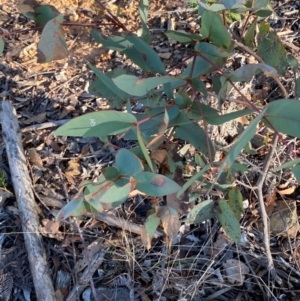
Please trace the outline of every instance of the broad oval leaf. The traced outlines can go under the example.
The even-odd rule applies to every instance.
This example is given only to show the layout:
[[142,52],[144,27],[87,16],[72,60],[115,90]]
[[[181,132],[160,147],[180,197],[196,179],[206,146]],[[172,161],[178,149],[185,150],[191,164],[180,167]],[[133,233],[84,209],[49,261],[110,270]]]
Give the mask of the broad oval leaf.
[[120,174],[117,168],[113,167],[114,166],[110,166],[106,168],[105,169],[103,173],[103,174],[107,181],[108,180],[112,181],[116,179]]
[[264,119],[264,123],[269,127],[274,128],[279,132],[287,134],[296,137],[300,138],[300,101],[295,99],[283,99],[277,100],[272,102],[268,105],[267,110],[265,115],[266,119]]
[[213,209],[214,214],[219,220],[222,226],[228,235],[235,243],[240,244],[241,240],[241,234],[239,221],[231,209],[227,201],[225,200],[220,200],[215,206]]
[[150,239],[151,240],[154,236],[156,230],[160,223],[160,218],[158,217],[156,212],[148,216],[145,224],[145,228],[146,232]]
[[108,181],[103,185],[99,185],[99,189],[96,191],[92,193],[85,195],[85,199],[86,199],[88,203],[90,200],[94,200],[104,204],[108,203],[109,204],[113,204],[113,207],[117,206],[123,203],[127,198],[131,190],[131,184],[128,180],[127,184],[126,184],[122,186],[118,185],[118,181],[114,182]]
[[257,54],[263,59],[264,63],[274,67],[280,75],[284,74],[288,66],[287,55],[285,48],[281,41],[276,32],[270,29],[270,24],[265,22],[261,22],[259,30]]
[[212,210],[214,206],[214,201],[212,200],[207,200],[203,201],[194,207],[190,212],[188,216],[184,221],[184,222],[193,224],[196,223],[201,223],[213,217],[214,215],[212,211]]
[[243,213],[243,198],[241,193],[236,186],[232,188],[230,188],[228,194],[228,203],[235,216],[238,220],[240,219]]
[[84,115],[73,119],[59,128],[55,131],[55,135],[60,136],[71,136],[94,137],[100,137],[119,134],[124,133],[134,127],[136,122],[136,118],[131,114],[115,111],[102,111],[98,112],[89,113]]
[[230,49],[230,47],[232,43],[231,38],[228,32],[228,31],[224,25],[220,15],[209,11],[205,11],[202,16],[201,21],[201,26],[200,35],[201,33],[203,39],[207,39],[207,38],[216,45],[220,46],[224,49]]
[[115,166],[118,170],[121,175],[128,176],[133,176],[137,173],[142,171],[143,170],[143,166],[141,162],[136,155],[135,155],[130,151],[126,149],[121,149],[117,152],[115,160]]
[[215,154],[215,151],[212,143],[210,139],[206,135],[203,129],[197,124],[192,123],[190,124],[182,124],[177,127],[176,128],[175,132],[178,137],[184,140],[189,142],[191,144],[201,152],[206,155],[210,155],[213,158]]
[[109,72],[105,74],[99,69],[89,63],[88,64],[89,68],[93,71],[98,78],[98,80],[97,80],[91,84],[89,88],[89,92],[95,95],[101,95],[101,96],[106,98],[109,100],[115,97],[117,97],[119,101],[122,100],[126,100],[129,96],[128,94],[118,88],[114,83],[112,79],[113,78],[124,73],[120,70],[115,70],[111,72]]
[[47,24],[47,22],[48,22],[58,16],[60,13],[54,6],[50,5],[40,5],[34,9],[34,14],[33,12],[35,22],[37,27],[43,26]]
[[143,171],[135,175],[134,179],[136,180],[136,184],[135,188],[149,195],[154,196],[164,196],[169,194],[174,193],[180,190],[180,186],[177,183],[170,179],[162,175],[149,172],[143,172]]
[[186,83],[186,81],[185,80],[169,76],[153,77],[142,79],[132,75],[121,75],[113,79],[113,81],[118,87],[119,88],[129,94],[135,96],[143,96],[147,95],[150,91],[158,86],[163,84],[172,82],[176,82],[182,85]]
[[63,21],[63,15],[59,15],[47,23],[44,28],[39,42],[38,47],[37,53],[38,59],[37,58],[38,63],[47,63],[55,60],[59,60],[68,57],[69,52],[68,51],[67,45],[64,39],[64,33],[61,24]]
[[180,43],[193,43],[193,42],[202,40],[202,38],[200,35],[196,34],[192,34],[180,31],[171,30],[166,32],[165,33],[165,34],[168,38],[176,41]]
[[103,44],[105,47],[122,52],[143,70],[149,72],[164,74],[166,73],[165,68],[160,58],[150,46],[142,39],[136,36],[123,34],[119,36],[115,35],[111,37],[106,37],[102,35],[99,31],[92,30],[92,36],[96,42]]

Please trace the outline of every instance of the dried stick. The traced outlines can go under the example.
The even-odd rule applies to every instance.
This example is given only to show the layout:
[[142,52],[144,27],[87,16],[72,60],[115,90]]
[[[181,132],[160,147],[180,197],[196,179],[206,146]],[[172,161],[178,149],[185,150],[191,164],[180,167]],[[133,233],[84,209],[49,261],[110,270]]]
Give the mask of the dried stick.
[[[266,254],[268,262],[268,270],[274,280],[275,280],[277,276],[274,266],[272,255],[270,249],[270,245],[269,241],[270,241],[268,225],[268,218],[265,207],[263,193],[262,191],[264,182],[269,168],[270,163],[275,151],[278,142],[279,134],[278,132],[275,132],[274,135],[270,150],[264,162],[263,170],[256,184],[256,187],[261,216],[263,221],[263,237]],[[249,48],[243,44],[235,40],[235,45],[251,55],[255,58],[258,62],[263,63],[262,58]],[[287,97],[287,91],[278,78],[274,77],[273,78],[278,85],[284,97]]]
[[39,301],[55,301],[56,299],[51,277],[47,265],[46,256],[41,237],[39,234],[39,223],[38,216],[30,179],[26,164],[26,160],[21,140],[21,134],[15,110],[9,102],[3,100],[2,105],[2,112],[0,112],[3,136],[10,168],[11,175],[16,197],[24,235],[25,244],[26,248],[37,299]]
[[39,124],[36,124],[28,126],[22,129],[21,128],[22,133],[31,131],[36,130],[40,130],[52,127],[55,127],[60,126],[66,123],[72,119],[61,119],[63,120],[59,120],[48,122],[43,123]]
[[79,300],[78,297],[82,292],[89,284],[90,279],[91,277],[97,270],[102,263],[106,252],[103,250],[94,255],[89,264],[90,267],[87,267],[82,274],[79,280],[77,285],[73,287],[73,288],[66,299],[66,301],[74,301]]
[[266,251],[266,255],[268,260],[268,270],[271,274],[274,280],[276,277],[276,272],[274,266],[272,255],[270,250],[270,246],[269,241],[270,241],[268,225],[268,218],[265,207],[263,194],[262,191],[263,186],[269,167],[270,163],[275,151],[277,144],[279,135],[275,133],[274,132],[273,140],[271,146],[271,148],[265,160],[262,172],[263,172],[259,177],[259,178],[256,184],[256,188],[258,196],[258,199],[261,215],[263,222],[263,238]]

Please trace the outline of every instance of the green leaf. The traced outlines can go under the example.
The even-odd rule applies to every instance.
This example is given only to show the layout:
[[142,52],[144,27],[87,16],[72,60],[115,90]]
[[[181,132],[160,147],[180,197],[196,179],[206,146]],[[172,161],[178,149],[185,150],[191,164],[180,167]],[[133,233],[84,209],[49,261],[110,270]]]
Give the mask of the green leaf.
[[231,54],[229,52],[214,45],[206,42],[199,42],[201,43],[197,43],[195,47],[195,51],[200,53],[206,56],[208,56],[208,58],[212,57],[223,58],[229,58],[227,57]]
[[113,204],[113,208],[125,202],[131,190],[131,184],[128,179],[127,184],[123,185],[119,185],[119,183],[124,183],[124,181],[120,180],[122,181],[117,180],[116,182],[107,181],[103,184],[98,186],[98,190],[96,184],[95,187],[96,191],[85,195],[85,200],[88,202],[92,201],[90,200],[95,200],[99,202],[104,204],[108,203],[109,204]]
[[82,116],[74,118],[67,123],[62,126],[55,131],[55,135],[60,136],[71,136],[94,137],[98,137],[114,135],[124,133],[134,127],[136,122],[136,118],[131,114],[115,111],[100,111],[86,114]]
[[201,223],[207,220],[212,218],[214,215],[212,210],[214,206],[214,201],[210,200],[207,200],[203,201],[192,209],[188,215],[188,217],[183,221],[186,223],[190,223],[192,224],[197,223]]
[[108,99],[110,99],[116,96],[117,97],[121,100],[126,100],[129,96],[130,95],[126,93],[120,89],[114,84],[113,79],[123,73],[119,73],[123,71],[119,71],[117,72],[115,71],[105,74],[99,69],[88,63],[89,68],[93,71],[98,78],[90,87],[89,89],[90,93],[94,94],[95,95],[99,95],[99,94]]
[[111,37],[104,37],[100,32],[93,29],[92,32],[92,36],[95,40],[97,42],[102,44],[106,47],[123,53],[143,70],[147,72],[166,74],[165,68],[160,58],[152,48],[144,41],[140,38],[136,36],[123,34],[119,36],[115,35]]
[[278,168],[273,169],[273,172],[278,172],[276,171],[282,170],[286,168],[290,168],[295,166],[296,165],[300,163],[300,158],[298,159],[296,159],[288,162],[277,167]]
[[34,20],[36,24],[37,27],[43,26],[45,25],[51,20],[57,17],[60,13],[54,6],[50,5],[39,5],[34,11]]
[[192,34],[184,32],[171,30],[166,32],[165,33],[165,34],[168,38],[176,41],[180,43],[188,43],[190,44],[195,42],[196,41],[201,41],[202,39],[202,37],[200,35],[196,34]]
[[213,43],[218,46],[222,47],[224,49],[230,49],[230,47],[232,43],[231,38],[226,28],[223,23],[222,19],[219,14],[214,13],[209,11],[205,11],[202,16],[201,21],[201,28],[200,33],[203,39],[208,39]]
[[103,173],[103,174],[106,179],[107,180],[112,181],[116,179],[120,174],[117,168],[110,166],[106,168],[105,169]]
[[65,43],[63,28],[62,30],[61,24],[63,21],[63,15],[59,15],[51,20],[47,22],[42,32],[40,40],[38,44],[37,55],[37,63],[47,63],[52,61],[59,60],[67,58],[69,54],[66,42]]
[[149,236],[150,240],[154,237],[155,232],[160,223],[160,218],[158,217],[156,212],[148,216],[144,226],[147,234]]
[[299,100],[293,99],[282,99],[271,102],[267,107],[267,110],[265,116],[264,122],[267,126],[272,128],[272,126],[279,132],[296,137],[300,138],[300,104]]
[[257,125],[263,117],[267,109],[266,107],[250,124],[243,132],[237,140],[227,156],[219,171],[217,178],[218,179],[223,171],[231,166],[234,162],[237,157],[248,142],[253,138],[256,133],[256,129]]
[[182,78],[194,78],[213,72],[216,68],[210,62],[219,67],[219,68],[223,66],[227,59],[229,53],[224,51],[220,49],[216,46],[208,43],[202,42],[204,43],[199,43],[195,46],[195,50],[200,53],[204,55],[206,59],[198,56],[195,61],[196,62],[191,62],[181,75]]
[[121,175],[128,176],[133,176],[137,173],[141,172],[143,170],[143,166],[141,162],[136,155],[135,155],[130,151],[126,149],[121,149],[117,152],[115,160],[115,166],[118,170]]
[[257,21],[257,17],[252,23],[248,30],[247,31],[244,37],[244,44],[249,47],[252,47],[254,44],[255,33]]
[[191,83],[194,89],[202,93],[205,99],[209,96],[208,95],[207,91],[206,86],[200,79],[201,78],[195,77],[197,78],[192,78],[192,83]]
[[298,60],[293,56],[291,55],[287,55],[287,58],[289,66],[295,70],[295,71],[298,70],[299,66]]
[[151,171],[154,172],[154,170],[152,162],[148,152],[146,148],[143,140],[141,134],[140,128],[138,126],[137,131],[137,136],[138,142],[140,146],[141,150],[148,165]]
[[135,96],[144,96],[150,92],[153,89],[160,85],[167,83],[174,82],[179,82],[182,86],[186,81],[184,80],[169,76],[153,77],[142,79],[132,75],[121,75],[113,79],[113,81],[117,87],[129,94]]
[[285,48],[280,39],[277,35],[277,33],[269,28],[270,24],[262,22],[260,25],[260,29],[258,37],[258,43],[257,54],[263,59],[264,63],[273,67],[277,70],[280,75],[284,74],[288,65],[287,58],[287,54]]
[[271,14],[272,16],[273,10],[268,8],[267,8],[265,9],[261,9],[255,12],[255,13],[258,17],[265,18],[270,16]]
[[202,169],[202,170],[194,175],[185,183],[177,194],[177,198],[179,198],[191,185],[201,177],[202,177],[207,170],[211,169],[211,166],[207,165]]
[[[201,7],[205,8],[205,10],[210,11],[216,12],[224,10],[237,10],[240,12],[244,11],[241,9],[244,8],[244,3],[243,1],[233,0],[219,1],[216,3],[211,4],[213,5],[209,5],[205,2],[203,2],[199,0],[199,3]],[[215,1],[210,1],[213,2],[217,2]]]
[[141,20],[142,26],[140,34],[140,37],[148,44],[150,44],[151,40],[151,34],[148,28],[147,23],[148,11],[149,5],[148,0],[141,0],[140,2],[139,9]]
[[236,186],[232,188],[230,188],[228,194],[228,204],[230,207],[236,218],[236,219],[240,220],[241,216],[242,218],[243,210],[243,198],[241,193]]
[[242,116],[248,115],[254,113],[254,110],[252,109],[242,109],[244,110],[235,111],[227,114],[221,115],[209,116],[205,116],[207,123],[214,125],[220,125],[230,121],[238,118]]
[[164,176],[159,174],[155,174],[150,172],[145,172],[143,171],[137,174],[136,174],[134,178],[137,182],[135,188],[147,194],[147,195],[156,196],[163,196],[174,193],[180,190],[180,186],[177,183],[170,179]]
[[296,98],[300,98],[300,77],[298,76],[296,76],[296,80],[295,91],[295,96]]
[[175,132],[178,137],[185,141],[187,141],[204,154],[207,155],[210,153],[211,157],[214,157],[215,151],[212,143],[208,136],[206,136],[205,131],[197,124],[192,123],[190,124],[182,124],[177,127],[176,126]]
[[254,76],[261,72],[263,72],[266,76],[271,77],[277,77],[279,76],[276,69],[273,67],[263,63],[260,63],[256,64],[249,64],[245,65],[238,69],[233,72],[232,71],[232,75],[237,78],[236,79],[232,81],[247,81],[251,80]]
[[81,215],[86,212],[85,207],[84,200],[82,199],[74,199],[72,200],[60,210],[55,219],[58,221],[64,220],[65,219],[71,216],[77,216]]
[[195,154],[195,163],[202,168],[204,168],[206,166],[203,160],[199,154]]
[[4,42],[3,38],[0,38],[0,55],[2,55],[4,50]]
[[220,200],[213,209],[214,214],[219,220],[222,226],[228,235],[236,244],[240,244],[241,240],[241,234],[239,221],[236,217],[234,213],[231,209],[227,201],[225,200]]
[[214,125],[220,125],[240,117],[243,116],[250,114],[254,112],[255,111],[251,109],[247,109],[235,111],[227,114],[221,115],[220,116],[219,111],[218,111],[207,105],[203,104],[199,104],[194,102],[190,107],[188,113],[187,111],[187,116],[191,119],[196,120],[198,121],[203,119],[208,123]]
[[258,9],[265,8],[268,4],[269,1],[267,0],[254,0],[253,3],[253,5],[252,5],[254,9]]
[[295,166],[294,166],[292,170],[292,171],[294,174],[297,180],[300,181],[300,165],[299,164]]

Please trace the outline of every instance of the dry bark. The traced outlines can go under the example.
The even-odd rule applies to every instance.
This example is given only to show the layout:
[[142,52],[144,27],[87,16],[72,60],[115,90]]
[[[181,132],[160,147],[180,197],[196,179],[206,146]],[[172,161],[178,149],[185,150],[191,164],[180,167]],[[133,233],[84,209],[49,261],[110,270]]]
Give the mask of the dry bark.
[[5,144],[13,184],[19,212],[22,224],[22,228],[24,235],[25,244],[36,294],[38,301],[56,301],[55,294],[52,282],[47,265],[45,252],[42,239],[39,233],[39,224],[38,215],[36,209],[36,205],[29,175],[26,164],[26,160],[21,140],[21,134],[15,110],[9,102],[3,101],[2,104],[2,110],[0,114],[2,126],[3,137]]

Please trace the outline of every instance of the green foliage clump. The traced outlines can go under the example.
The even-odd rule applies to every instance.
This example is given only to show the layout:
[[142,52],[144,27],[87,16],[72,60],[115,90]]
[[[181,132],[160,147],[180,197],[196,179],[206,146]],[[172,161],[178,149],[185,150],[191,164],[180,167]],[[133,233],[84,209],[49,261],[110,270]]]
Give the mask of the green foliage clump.
[[[171,76],[159,57],[150,45],[151,36],[146,24],[148,12],[148,2],[141,0],[140,11],[142,26],[138,36],[131,33],[124,33],[107,37],[98,30],[92,29],[91,34],[95,41],[110,49],[123,54],[144,72],[145,76],[139,77],[124,70],[114,70],[106,73],[86,62],[98,78],[89,86],[90,93],[106,98],[113,107],[126,105],[127,112],[108,111],[91,113],[75,118],[55,131],[56,136],[71,136],[96,137],[107,143],[110,137],[116,135],[125,139],[138,141],[139,147],[131,150],[121,149],[116,154],[114,165],[106,168],[96,182],[86,181],[79,187],[82,193],[65,206],[57,216],[58,220],[87,211],[95,213],[115,207],[125,202],[129,195],[136,190],[147,195],[158,196],[174,194],[179,198],[193,183],[204,184],[211,190],[214,186],[221,187],[227,194],[226,199],[204,201],[194,207],[184,221],[190,223],[199,223],[216,217],[234,242],[239,243],[241,239],[239,221],[243,213],[242,196],[238,189],[230,182],[223,184],[217,182],[224,173],[230,174],[237,165],[235,160],[256,134],[257,126],[262,123],[277,133],[280,132],[300,138],[300,102],[292,99],[279,99],[260,109],[243,97],[249,108],[222,115],[219,110],[202,102],[202,97],[206,98],[208,93],[205,83],[200,79],[208,75],[212,76],[212,87],[218,98],[219,109],[227,100],[231,89],[239,90],[237,84],[247,82],[260,73],[275,78],[285,73],[288,67],[298,69],[297,61],[287,54],[276,33],[264,19],[273,12],[267,1],[253,1],[245,5],[238,1],[231,1],[224,3],[199,1],[198,16],[201,21],[200,34],[169,31],[165,33],[168,38],[194,47],[194,52],[182,73],[177,76]],[[50,6],[40,6],[31,16],[37,24],[44,26],[38,49],[38,62],[47,62],[65,57],[69,54],[62,32],[63,16]],[[193,164],[201,170],[193,174],[190,180],[180,187],[175,180],[175,169],[184,167],[169,154],[167,158],[168,174],[159,174],[157,163],[151,155],[153,151],[161,149],[164,142],[168,142],[171,136],[195,147],[197,152]],[[249,116],[252,122],[246,126],[232,145],[221,164],[215,161],[216,148],[207,131],[209,125],[219,125],[243,116]],[[246,65],[234,71],[223,69],[234,47],[239,45],[232,36],[226,25],[228,21],[238,20],[240,15],[247,18],[244,35],[240,43],[247,49],[257,53],[261,59],[259,63]],[[157,227],[162,223],[166,232],[171,237],[174,233],[174,227],[179,227],[180,223],[178,213],[173,207],[166,206],[162,208],[157,208],[149,214],[145,227],[148,247]],[[138,103],[144,106],[144,112],[139,114],[131,112],[131,103]],[[207,180],[206,174],[218,168],[218,173],[212,183]],[[293,162],[289,167],[294,166],[295,174],[299,174],[297,162]],[[173,232],[168,228],[166,219],[172,220]],[[0,52],[5,45],[0,38]],[[190,202],[194,201],[197,195],[190,195]],[[247,170],[246,166],[238,165],[243,170]],[[252,24],[247,23],[251,18]],[[256,46],[256,37],[259,42]]]

